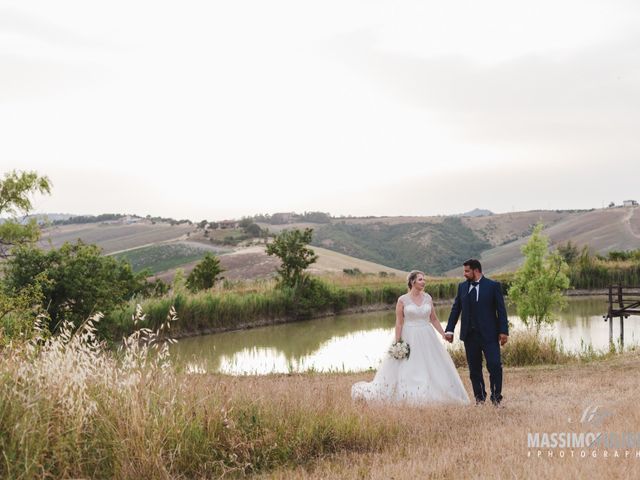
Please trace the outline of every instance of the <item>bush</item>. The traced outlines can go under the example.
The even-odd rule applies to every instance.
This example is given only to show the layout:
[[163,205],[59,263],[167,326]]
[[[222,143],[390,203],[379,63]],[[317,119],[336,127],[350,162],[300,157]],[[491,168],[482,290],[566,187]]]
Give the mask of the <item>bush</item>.
[[196,265],[187,278],[186,285],[190,291],[195,292],[212,288],[217,281],[222,278],[220,276],[225,270],[221,267],[219,259],[214,255],[207,253],[201,262]]
[[138,293],[144,292],[147,287],[144,271],[135,275],[129,263],[109,257],[102,256],[100,248],[94,245],[88,245],[79,241],[75,244],[66,243],[59,249],[53,249],[47,252],[32,246],[24,246],[15,249],[13,257],[6,263],[4,283],[8,294],[14,295],[26,288],[37,286],[42,293],[42,307],[46,309],[51,319],[52,326],[59,324],[62,319],[80,322],[96,311],[109,312]]

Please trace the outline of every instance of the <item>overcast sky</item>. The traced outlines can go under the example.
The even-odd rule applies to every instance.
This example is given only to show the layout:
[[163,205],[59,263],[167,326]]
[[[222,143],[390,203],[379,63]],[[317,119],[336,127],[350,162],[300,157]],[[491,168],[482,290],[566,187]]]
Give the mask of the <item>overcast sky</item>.
[[337,215],[424,215],[458,213],[480,207],[502,212],[515,210],[589,208],[640,197],[640,2],[615,0],[461,1],[325,0],[127,1],[0,0],[0,172],[34,169],[51,177],[53,195],[36,199],[37,212],[99,213],[114,212],[198,219],[223,219],[258,213],[321,210]]

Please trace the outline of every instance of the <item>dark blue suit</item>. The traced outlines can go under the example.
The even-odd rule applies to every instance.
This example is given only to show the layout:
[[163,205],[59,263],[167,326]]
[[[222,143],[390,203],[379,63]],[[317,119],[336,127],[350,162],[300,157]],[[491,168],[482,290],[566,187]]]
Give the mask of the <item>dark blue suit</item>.
[[490,377],[491,401],[498,404],[502,398],[502,366],[500,354],[499,334],[508,334],[508,320],[501,285],[483,276],[479,282],[478,289],[477,302],[472,304],[476,297],[474,289],[474,295],[468,295],[471,284],[468,280],[459,284],[457,294],[448,321],[446,332],[453,332],[461,314],[460,339],[464,342],[466,355],[470,373],[470,377],[476,401],[483,401],[487,398],[482,370],[482,354],[484,353]]

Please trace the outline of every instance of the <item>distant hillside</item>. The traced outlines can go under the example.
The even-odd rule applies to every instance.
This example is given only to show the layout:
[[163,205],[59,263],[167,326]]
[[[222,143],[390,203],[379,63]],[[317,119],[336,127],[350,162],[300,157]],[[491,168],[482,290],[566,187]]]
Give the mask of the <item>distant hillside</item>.
[[[622,207],[572,213],[560,217],[554,222],[543,221],[547,227],[543,232],[550,240],[551,247],[554,248],[569,241],[579,246],[587,245],[593,253],[605,254],[612,250],[630,250],[640,248],[640,207]],[[522,246],[528,241],[528,235],[514,241],[486,250],[480,256],[484,269],[488,272],[497,272],[514,271],[521,265],[523,258],[521,251]],[[459,269],[453,268],[446,275],[459,275]],[[498,219],[499,223],[507,219]],[[519,214],[504,214],[517,216]]]
[[65,242],[74,242],[80,239],[86,243],[97,244],[108,254],[174,240],[186,239],[189,234],[194,230],[193,226],[187,224],[181,225],[171,225],[163,223],[152,223],[147,220],[131,224],[111,224],[95,223],[64,225],[59,225],[48,227],[43,230],[39,246],[46,248],[52,247],[58,248]]
[[490,248],[490,243],[480,237],[471,229],[464,225],[461,219],[456,217],[447,217],[438,222],[428,222],[389,224],[382,221],[363,224],[344,221],[319,228],[315,231],[313,244],[351,256],[367,260],[402,270],[420,269],[430,274],[440,274],[452,268],[469,257],[479,256],[481,252]]
[[[309,216],[291,216],[290,220],[300,219],[305,222],[259,225],[275,233],[285,229],[310,227],[314,229],[313,245],[326,249],[315,267],[320,272],[339,272],[345,268],[357,268],[364,272],[394,271],[403,272],[417,267],[432,275],[459,275],[461,262],[471,257],[479,257],[488,274],[516,270],[522,261],[521,247],[527,240],[536,222],[542,222],[554,248],[570,240],[579,246],[588,245],[594,253],[605,254],[612,250],[628,250],[640,248],[640,207],[618,207],[585,211],[539,211],[515,212],[482,216],[454,216],[331,218],[330,223],[312,223]],[[98,244],[108,254],[138,249],[125,255],[140,268],[147,267],[160,274],[166,267],[168,275],[177,265],[189,270],[197,255],[191,249],[166,247],[170,243],[199,242],[204,250],[215,248],[210,240],[220,240],[242,231],[237,229],[204,230],[188,223],[171,225],[148,218],[137,219],[131,224],[124,218],[114,222],[56,225],[44,229],[41,244],[44,248],[61,246],[63,242],[81,239],[85,242]],[[278,264],[273,257],[267,257],[263,247],[239,247],[221,257],[230,278],[253,278],[273,275]]]
[[479,217],[490,216],[494,213],[489,210],[476,208],[468,212],[466,212],[458,216],[467,217]]

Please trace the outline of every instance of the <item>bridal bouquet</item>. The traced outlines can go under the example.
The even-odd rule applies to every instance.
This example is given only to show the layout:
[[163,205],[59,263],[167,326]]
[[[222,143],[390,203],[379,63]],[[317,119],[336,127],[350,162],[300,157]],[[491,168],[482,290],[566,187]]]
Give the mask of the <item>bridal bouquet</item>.
[[410,353],[410,348],[409,344],[402,340],[393,343],[389,349],[388,352],[391,357],[398,360],[407,358],[408,360]]

